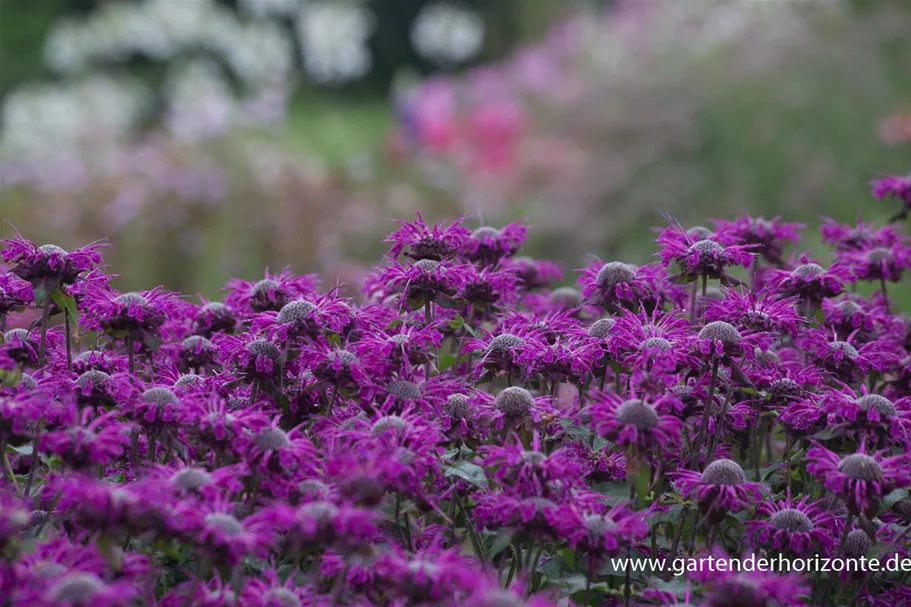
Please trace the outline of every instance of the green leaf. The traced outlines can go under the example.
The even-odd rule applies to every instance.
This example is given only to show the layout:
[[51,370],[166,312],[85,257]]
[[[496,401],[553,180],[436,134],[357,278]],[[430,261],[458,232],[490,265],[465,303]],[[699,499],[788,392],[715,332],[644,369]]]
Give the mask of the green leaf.
[[450,353],[445,353],[440,356],[438,364],[438,368],[441,373],[451,368],[455,364],[457,357]]
[[814,435],[813,438],[820,440],[831,440],[831,439],[843,436],[845,432],[845,427],[842,425],[837,425],[826,429]]
[[456,330],[465,325],[465,319],[460,315],[456,315],[454,319],[449,322],[449,327],[454,330]]
[[78,318],[78,307],[75,297],[66,293],[58,286],[51,294],[51,297],[54,303],[62,310],[68,314],[71,323],[75,323]]
[[394,328],[399,325],[404,324],[405,321],[402,319],[396,319],[387,324],[385,328],[386,331],[390,330]]
[[8,448],[13,451],[21,455],[29,456],[33,454],[33,443],[29,443],[21,446],[17,446],[9,445]]
[[652,515],[647,517],[647,519],[651,525],[654,525],[665,522],[676,522],[680,520],[682,511],[684,507],[682,503],[678,503],[671,506],[663,511],[657,511]]
[[17,366],[13,369],[9,370],[4,370],[0,369],[0,385],[8,387],[13,387],[19,384],[21,380],[23,371],[21,367]]
[[407,306],[412,310],[419,310],[424,306],[425,300],[423,296],[418,296],[416,297],[408,297],[406,301]]
[[487,556],[491,558],[499,554],[510,545],[517,529],[509,528],[501,528],[498,531],[489,551],[488,551]]
[[629,485],[623,482],[614,482],[605,482],[596,484],[593,488],[596,492],[600,493],[606,496],[614,498],[616,500],[629,500]]
[[488,482],[485,472],[481,467],[468,461],[460,460],[445,470],[445,476],[449,477],[456,476],[464,479],[475,486],[487,488]]
[[907,498],[909,495],[909,489],[897,489],[887,494],[883,499],[883,503],[886,508],[890,508],[900,501]]

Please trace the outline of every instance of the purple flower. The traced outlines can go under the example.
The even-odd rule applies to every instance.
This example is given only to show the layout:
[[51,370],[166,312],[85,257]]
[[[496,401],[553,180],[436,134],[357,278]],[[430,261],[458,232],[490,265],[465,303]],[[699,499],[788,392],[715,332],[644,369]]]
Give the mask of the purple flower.
[[267,269],[263,279],[253,283],[238,279],[231,279],[224,288],[229,292],[225,302],[231,309],[245,314],[258,313],[269,311],[277,312],[287,303],[298,298],[309,298],[316,297],[319,284],[317,277],[313,275],[295,276],[288,267],[277,274],[271,274]]
[[720,241],[708,238],[694,239],[673,228],[661,232],[657,241],[661,247],[660,255],[664,268],[675,262],[679,266],[681,275],[679,281],[688,283],[698,277],[722,280],[723,284],[738,284],[726,272],[727,268],[733,266],[749,267],[756,255],[750,251],[757,248],[753,245],[724,245]]
[[0,318],[11,312],[16,311],[32,303],[34,299],[33,290],[31,286],[27,281],[20,279],[11,273],[6,273],[0,272]]
[[901,239],[897,229],[892,225],[876,229],[872,223],[858,222],[856,226],[840,224],[830,218],[826,218],[820,228],[823,242],[835,246],[837,252],[868,249],[879,247],[888,247],[897,242]]
[[575,549],[584,551],[594,558],[601,558],[626,553],[626,549],[633,544],[641,541],[647,537],[649,528],[641,512],[637,512],[622,504],[616,504],[605,513],[578,513],[573,523],[573,531],[568,543]]
[[891,218],[890,223],[906,217],[909,206],[911,206],[911,178],[905,176],[891,175],[872,182],[872,194],[876,199],[892,198],[902,202],[903,206],[901,211]]
[[709,301],[704,312],[704,317],[710,321],[724,321],[739,327],[746,331],[773,333],[779,335],[795,336],[806,321],[797,311],[796,298],[774,298],[765,292],[745,291],[741,289],[724,289],[724,299]]
[[221,500],[211,503],[203,503],[186,501],[180,502],[174,514],[179,523],[181,534],[196,546],[204,556],[219,564],[223,563],[229,566],[234,566],[246,556],[257,556],[263,554],[274,540],[275,530],[266,517],[249,517],[243,520],[233,514],[234,504],[226,500]]
[[301,427],[297,427],[287,432],[281,429],[278,425],[280,418],[276,418],[268,425],[255,432],[240,437],[245,458],[250,467],[264,474],[296,476],[302,474],[312,474],[316,467],[316,449],[304,434]]
[[202,305],[196,313],[193,319],[193,329],[194,333],[209,338],[216,333],[226,333],[230,334],[234,332],[238,322],[236,314],[232,308],[225,304],[220,302],[207,302]]
[[130,340],[148,350],[156,351],[162,327],[170,317],[185,314],[192,305],[179,299],[176,295],[159,287],[150,291],[132,292],[121,294],[109,289],[93,288],[87,291],[84,298],[84,314],[80,321],[86,330],[103,332],[116,339]]
[[753,482],[748,482],[741,466],[737,462],[727,459],[716,459],[706,466],[702,473],[685,469],[671,474],[675,484],[684,496],[697,500],[702,511],[709,520],[709,524],[716,524],[722,520],[728,511],[738,511],[744,509],[747,505],[759,502],[766,490],[764,486]]
[[58,285],[74,283],[83,272],[87,272],[103,262],[99,251],[105,243],[94,243],[70,252],[51,244],[38,246],[19,235],[1,241],[5,246],[0,254],[7,263],[11,264],[11,273],[31,283],[34,289],[40,289],[46,298]]
[[799,257],[799,263],[791,270],[770,270],[768,287],[777,289],[783,297],[796,297],[814,307],[818,306],[823,299],[839,295],[843,290],[844,284],[850,280],[850,274],[843,265],[836,265],[828,269],[813,261],[805,255]]
[[892,457],[884,458],[881,453],[868,454],[861,450],[855,453],[841,456],[818,445],[807,452],[808,461],[807,470],[823,483],[825,487],[843,499],[851,513],[858,515],[863,514],[872,519],[878,513],[882,497],[897,488],[902,488],[911,485],[911,472],[909,472],[910,455],[906,453]]
[[805,226],[799,223],[782,222],[778,216],[769,220],[761,217],[755,218],[745,215],[732,222],[717,220],[713,222],[716,227],[716,237],[718,241],[727,246],[734,245],[745,245],[751,247],[750,251],[754,252],[762,256],[770,263],[776,266],[784,265],[783,251],[788,242],[797,243],[800,238],[800,232]]
[[861,280],[898,282],[901,278],[904,271],[911,266],[911,246],[910,248],[903,239],[886,246],[875,246],[841,252],[839,256],[839,262],[845,265],[854,277]]
[[754,358],[756,349],[766,350],[774,339],[770,333],[748,331],[740,332],[732,324],[722,321],[712,321],[705,325],[693,339],[691,348],[696,356],[706,357],[710,361],[716,360],[729,362],[742,357]]
[[536,260],[526,256],[516,256],[502,261],[501,266],[512,270],[516,276],[520,287],[527,291],[547,288],[563,277],[563,273],[559,266],[551,262],[540,260]]
[[753,536],[754,544],[758,547],[787,551],[795,556],[811,556],[815,553],[833,554],[838,542],[838,529],[835,516],[818,503],[812,502],[806,496],[798,500],[793,500],[789,497],[779,501],[764,501],[757,508],[757,515],[763,517],[746,521],[747,528]]
[[[764,607],[770,605],[776,605],[782,607],[805,607],[809,605],[803,597],[809,598],[810,589],[797,574],[781,574],[764,571],[742,571],[730,565],[726,567],[698,568],[689,577],[704,584],[708,590],[704,605],[708,607]],[[716,559],[726,559],[728,556],[716,550],[714,555]],[[748,559],[750,555],[745,554],[740,557],[741,561]]]
[[271,381],[276,378],[283,364],[285,356],[281,349],[274,343],[267,339],[259,338],[250,333],[243,333],[239,337],[223,334],[214,336],[214,342],[219,350],[218,362],[233,367],[244,378],[250,381]]
[[424,306],[429,302],[437,302],[450,307],[456,296],[471,277],[471,270],[468,266],[454,264],[450,262],[438,262],[427,258],[416,262],[403,265],[395,262],[379,270],[373,278],[378,284],[376,288],[384,292],[399,293],[402,308],[417,309]]
[[568,485],[580,477],[581,470],[576,459],[564,450],[558,450],[548,455],[540,451],[541,445],[536,433],[531,449],[527,450],[517,441],[507,443],[502,446],[486,445],[481,447],[482,461],[484,466],[495,470],[493,477],[503,486],[521,495],[528,496],[539,496],[548,494],[548,486],[555,482],[559,481]]
[[639,307],[640,301],[652,298],[651,286],[644,268],[616,261],[606,263],[597,258],[593,258],[586,267],[580,270],[581,274],[578,281],[586,301],[596,305],[600,305],[609,310],[632,306]]
[[662,400],[654,405],[638,399],[625,399],[615,394],[607,394],[598,402],[591,407],[591,413],[596,429],[604,438],[620,447],[635,447],[638,454],[644,457],[665,453],[680,443],[681,439],[682,422],[664,409]]
[[95,466],[106,466],[122,456],[125,448],[129,443],[128,426],[116,421],[116,413],[112,412],[97,416],[88,407],[80,412],[72,405],[67,411],[64,419],[67,423],[62,429],[44,434],[41,438],[39,448],[43,452],[55,455],[69,468],[77,471],[88,470]]
[[287,342],[302,339],[313,339],[322,334],[340,334],[350,322],[350,309],[345,302],[329,295],[324,295],[308,299],[296,299],[284,304],[278,312],[266,311],[252,318],[251,325],[253,332],[264,335],[274,341]]
[[404,252],[405,256],[413,260],[430,259],[438,262],[454,257],[460,250],[471,233],[461,225],[466,219],[460,219],[449,225],[443,224],[434,225],[430,229],[425,223],[422,215],[419,211],[415,222],[399,221],[400,229],[386,237],[385,242],[395,243],[390,249],[388,255],[393,260]]
[[472,263],[480,265],[493,266],[505,258],[513,257],[524,243],[527,237],[527,228],[520,222],[513,222],[500,229],[488,226],[483,226],[475,230],[465,239],[460,254],[462,258]]
[[838,340],[821,329],[806,331],[799,342],[803,349],[814,357],[819,366],[830,373],[834,378],[848,384],[855,384],[872,369],[878,371],[884,371],[897,362],[895,348],[878,342],[860,344],[855,341],[853,333],[845,341]]

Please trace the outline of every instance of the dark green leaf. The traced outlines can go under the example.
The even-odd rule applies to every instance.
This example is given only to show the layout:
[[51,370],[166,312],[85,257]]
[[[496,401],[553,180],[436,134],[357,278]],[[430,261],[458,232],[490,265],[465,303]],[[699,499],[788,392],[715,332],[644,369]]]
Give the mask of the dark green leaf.
[[464,479],[473,485],[486,488],[488,484],[487,477],[482,467],[465,460],[461,460],[449,467],[445,472],[446,477],[456,476]]
[[66,311],[70,319],[70,323],[75,323],[78,318],[78,306],[75,298],[71,295],[64,293],[60,287],[58,287],[51,293],[51,297],[55,304],[62,310]]
[[813,438],[820,440],[831,440],[831,439],[843,436],[845,432],[845,427],[842,425],[837,425],[826,429],[814,435]]
[[907,498],[909,495],[909,489],[897,489],[887,494],[883,499],[883,503],[886,508],[890,508],[900,501]]
[[629,485],[622,482],[605,482],[596,484],[593,489],[597,492],[617,500],[628,500],[630,493]]
[[21,455],[29,456],[33,454],[33,443],[29,443],[21,446],[17,446],[9,445],[9,449]]
[[510,545],[517,530],[510,528],[502,528],[499,529],[488,553],[488,557],[491,558],[499,554]]
[[438,369],[441,373],[451,368],[455,363],[457,359],[456,356],[450,353],[446,353],[441,355],[438,364]]

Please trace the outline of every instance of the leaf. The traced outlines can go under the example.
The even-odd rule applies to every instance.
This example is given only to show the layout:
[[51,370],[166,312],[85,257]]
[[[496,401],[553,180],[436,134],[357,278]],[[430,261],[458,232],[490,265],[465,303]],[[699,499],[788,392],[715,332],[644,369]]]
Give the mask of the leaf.
[[395,319],[387,324],[384,330],[388,331],[394,328],[399,325],[404,324],[405,321],[402,319]]
[[813,438],[820,440],[831,440],[831,439],[843,436],[845,432],[845,428],[844,425],[837,425],[826,429],[814,435]]
[[517,530],[512,528],[503,528],[499,529],[487,555],[490,558],[494,557],[502,552],[510,545]]
[[413,311],[421,309],[424,305],[425,300],[423,296],[418,296],[416,297],[408,297],[406,301],[407,306]]
[[441,373],[451,368],[455,363],[457,359],[456,356],[450,353],[446,353],[441,355],[438,364],[438,368]]
[[17,365],[14,369],[8,370],[4,370],[0,369],[0,385],[8,387],[14,387],[20,383],[22,376],[22,368]]
[[462,478],[472,484],[479,487],[487,488],[488,482],[485,472],[481,467],[468,461],[461,460],[449,467],[445,472],[446,477],[456,476]]
[[51,294],[51,297],[54,303],[62,310],[66,311],[69,317],[71,323],[75,323],[79,315],[77,303],[75,297],[66,293],[58,286]]
[[909,495],[909,489],[897,489],[887,494],[883,499],[883,503],[886,508],[890,508],[900,501],[907,498]]
[[683,503],[677,503],[662,511],[657,511],[653,514],[647,517],[647,519],[652,526],[665,522],[675,522],[680,520],[681,514],[683,507]]
[[593,488],[596,492],[600,493],[606,496],[614,498],[616,500],[629,500],[629,485],[623,482],[617,482],[605,482],[596,484]]
[[21,446],[17,446],[9,445],[8,448],[17,453],[21,455],[29,456],[33,454],[33,443],[29,443]]
[[468,300],[460,297],[451,297],[441,294],[437,294],[434,300],[436,304],[445,309],[450,309],[462,307],[468,303]]

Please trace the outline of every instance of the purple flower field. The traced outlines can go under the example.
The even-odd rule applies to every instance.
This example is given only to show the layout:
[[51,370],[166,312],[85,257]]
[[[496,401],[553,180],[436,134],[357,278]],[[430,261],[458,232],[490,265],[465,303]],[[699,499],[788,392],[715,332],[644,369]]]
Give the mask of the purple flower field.
[[[121,293],[113,289],[101,242],[70,251],[17,236],[3,242],[0,281],[0,605],[12,607],[439,605],[486,607],[597,605],[695,605],[748,607],[911,604],[909,571],[818,572],[617,570],[616,557],[667,562],[706,556],[907,558],[911,539],[911,320],[891,303],[888,290],[911,270],[911,241],[898,226],[820,224],[832,256],[815,260],[802,253],[803,225],[749,216],[685,228],[671,218],[657,232],[656,262],[643,266],[593,258],[575,271],[521,255],[528,225],[468,226],[464,220],[429,226],[420,215],[388,236],[389,254],[370,271],[358,298],[342,298],[339,286],[285,270],[227,284],[223,301],[200,301],[150,285],[148,291]],[[911,207],[911,180],[892,176],[874,184],[874,196]],[[575,275],[578,287],[556,286]]]

